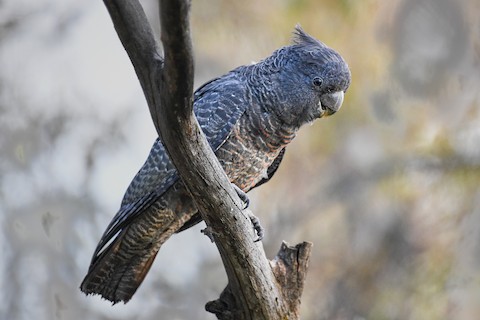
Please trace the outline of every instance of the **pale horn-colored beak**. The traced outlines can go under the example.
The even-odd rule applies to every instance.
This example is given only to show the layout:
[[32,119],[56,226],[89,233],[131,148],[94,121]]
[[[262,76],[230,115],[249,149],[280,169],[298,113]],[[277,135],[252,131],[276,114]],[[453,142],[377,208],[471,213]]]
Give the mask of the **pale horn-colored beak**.
[[325,94],[320,97],[320,100],[324,114],[321,116],[327,116],[331,115],[335,113],[341,108],[344,98],[344,93],[343,91],[339,91],[337,92]]

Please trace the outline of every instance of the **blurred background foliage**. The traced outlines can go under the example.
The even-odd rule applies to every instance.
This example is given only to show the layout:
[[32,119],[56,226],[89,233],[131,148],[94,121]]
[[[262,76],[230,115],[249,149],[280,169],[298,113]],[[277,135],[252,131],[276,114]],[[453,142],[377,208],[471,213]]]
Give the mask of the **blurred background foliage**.
[[[340,52],[349,64],[354,78],[340,113],[304,128],[289,147],[284,161],[272,182],[250,193],[252,210],[260,217],[267,231],[264,245],[269,256],[274,256],[283,239],[289,242],[312,241],[314,245],[302,306],[302,319],[479,319],[480,313],[480,101],[480,2],[476,0],[322,0],[275,0],[255,1],[193,0],[191,20],[195,52],[197,86],[237,66],[262,59],[278,47],[289,43],[294,25],[300,23],[306,31]],[[144,161],[155,135],[144,99],[129,61],[115,34],[107,12],[100,1],[0,1],[0,288],[0,319],[215,319],[204,311],[205,302],[216,298],[227,282],[216,248],[199,232],[200,226],[173,237],[161,250],[149,276],[129,304],[114,306],[96,297],[84,297],[78,289],[98,239],[117,209],[128,183]],[[142,1],[157,32],[158,26],[156,1]]]

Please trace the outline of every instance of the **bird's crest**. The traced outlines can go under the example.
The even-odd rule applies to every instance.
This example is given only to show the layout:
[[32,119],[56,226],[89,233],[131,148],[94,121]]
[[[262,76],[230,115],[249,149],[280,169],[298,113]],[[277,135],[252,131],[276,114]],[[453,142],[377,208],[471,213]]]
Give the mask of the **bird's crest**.
[[306,33],[300,25],[301,24],[297,24],[293,33],[293,38],[292,40],[293,44],[297,45],[322,47],[326,47],[326,45],[325,44]]

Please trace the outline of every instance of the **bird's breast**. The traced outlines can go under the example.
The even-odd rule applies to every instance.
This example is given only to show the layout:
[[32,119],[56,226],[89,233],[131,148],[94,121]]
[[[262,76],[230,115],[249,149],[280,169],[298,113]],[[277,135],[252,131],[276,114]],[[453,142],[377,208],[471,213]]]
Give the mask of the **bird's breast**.
[[243,190],[248,191],[267,175],[267,170],[279,153],[285,144],[279,136],[279,143],[275,143],[277,139],[272,140],[272,134],[265,130],[262,132],[256,132],[259,130],[252,130],[246,118],[239,121],[234,127],[228,138],[222,146],[217,150],[216,154],[225,171],[231,182],[235,184]]

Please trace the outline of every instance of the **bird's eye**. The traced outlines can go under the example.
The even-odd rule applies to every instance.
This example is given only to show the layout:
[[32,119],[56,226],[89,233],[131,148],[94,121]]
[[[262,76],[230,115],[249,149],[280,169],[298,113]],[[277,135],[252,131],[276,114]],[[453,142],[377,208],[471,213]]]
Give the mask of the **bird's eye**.
[[323,79],[319,77],[315,77],[312,82],[314,86],[320,87],[323,83]]

